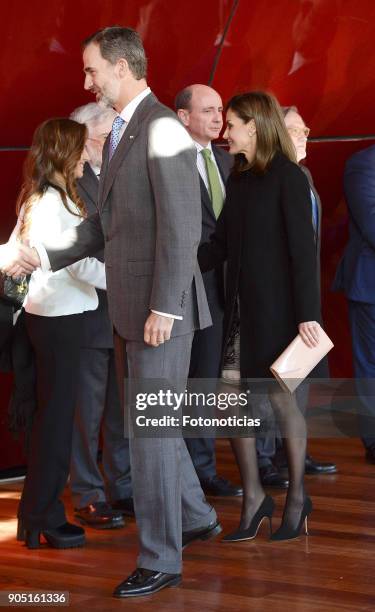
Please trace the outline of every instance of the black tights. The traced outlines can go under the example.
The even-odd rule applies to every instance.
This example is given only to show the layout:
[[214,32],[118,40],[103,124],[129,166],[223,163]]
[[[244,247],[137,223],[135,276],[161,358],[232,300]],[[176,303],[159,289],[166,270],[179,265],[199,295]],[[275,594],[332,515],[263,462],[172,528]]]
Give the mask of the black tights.
[[[297,526],[305,496],[304,483],[305,458],[306,454],[306,426],[304,417],[298,407],[295,396],[275,388],[268,394],[279,427],[283,438],[289,472],[289,486],[282,521],[292,528]],[[235,438],[231,440],[232,446],[240,472],[243,489],[243,499],[240,525],[240,529],[246,529],[262,501],[265,495],[260,479],[257,458],[255,436],[246,438]]]

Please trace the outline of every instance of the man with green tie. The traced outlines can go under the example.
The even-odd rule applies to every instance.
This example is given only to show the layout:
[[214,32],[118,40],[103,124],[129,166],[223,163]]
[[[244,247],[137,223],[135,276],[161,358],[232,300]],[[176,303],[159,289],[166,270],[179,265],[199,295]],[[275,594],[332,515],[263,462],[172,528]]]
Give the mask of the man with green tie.
[[[205,85],[195,84],[185,88],[176,95],[175,108],[179,118],[193,139],[197,150],[197,167],[200,179],[202,210],[202,233],[201,242],[207,242],[211,234],[215,231],[216,221],[222,209],[225,197],[225,184],[233,162],[231,155],[221,147],[215,145],[211,142],[219,137],[223,124],[223,106],[221,98],[215,90]],[[224,295],[223,268],[221,265],[218,269],[202,274],[213,323],[212,327],[196,331],[193,340],[189,374],[189,379],[212,379],[212,384],[205,385],[205,392],[215,392],[217,380],[220,376],[220,366],[222,346],[222,329],[224,309]],[[242,496],[242,489],[217,475],[215,456],[215,441],[211,438],[189,438],[185,440],[203,489],[206,494],[220,496]]]

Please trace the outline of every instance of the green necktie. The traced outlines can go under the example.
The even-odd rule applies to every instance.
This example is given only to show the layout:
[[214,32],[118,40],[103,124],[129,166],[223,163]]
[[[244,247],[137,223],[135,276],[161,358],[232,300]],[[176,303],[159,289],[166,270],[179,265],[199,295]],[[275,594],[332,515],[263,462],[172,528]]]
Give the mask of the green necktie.
[[219,177],[217,168],[214,162],[211,157],[211,150],[206,148],[201,149],[201,153],[205,161],[209,185],[210,196],[212,203],[214,214],[217,219],[222,211],[224,198]]

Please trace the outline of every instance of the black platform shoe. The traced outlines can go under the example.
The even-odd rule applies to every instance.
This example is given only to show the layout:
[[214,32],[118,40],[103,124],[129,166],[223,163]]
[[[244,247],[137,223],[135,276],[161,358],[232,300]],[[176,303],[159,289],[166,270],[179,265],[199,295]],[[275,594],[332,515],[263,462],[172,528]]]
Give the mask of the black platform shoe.
[[271,541],[278,541],[289,540],[297,538],[300,536],[303,525],[305,529],[305,534],[308,535],[308,527],[307,520],[308,516],[312,511],[313,507],[311,499],[308,497],[306,497],[303,504],[301,512],[300,519],[296,528],[293,528],[283,523],[280,526],[276,531],[271,537]]
[[269,519],[270,533],[272,535],[272,516],[274,511],[275,505],[273,498],[269,496],[265,496],[261,504],[252,519],[248,528],[246,529],[239,529],[225,536],[222,540],[222,542],[232,542],[249,540],[255,538],[261,524],[264,519]]
[[19,521],[17,537],[20,540],[24,539],[26,546],[30,549],[36,549],[40,547],[40,535],[42,534],[50,547],[61,549],[81,547],[85,544],[85,531],[80,527],[67,522],[59,527],[42,530],[25,530],[21,533],[21,526]]

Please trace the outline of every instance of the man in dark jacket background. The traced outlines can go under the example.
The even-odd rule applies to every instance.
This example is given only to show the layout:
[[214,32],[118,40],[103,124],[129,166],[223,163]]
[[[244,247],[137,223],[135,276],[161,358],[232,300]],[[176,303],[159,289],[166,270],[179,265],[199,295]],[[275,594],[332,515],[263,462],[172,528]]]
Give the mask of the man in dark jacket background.
[[[178,93],[175,99],[175,108],[178,116],[192,138],[197,150],[197,168],[199,173],[202,209],[202,230],[201,243],[208,242],[215,229],[217,219],[221,211],[225,197],[225,186],[233,161],[232,156],[224,149],[211,143],[219,137],[223,124],[223,104],[220,96],[213,88],[199,84],[195,84],[186,87]],[[223,265],[202,275],[213,324],[210,328],[195,331],[192,347],[189,372],[189,379],[201,379],[206,393],[215,392],[220,373],[223,336],[224,296],[224,276]],[[216,474],[215,439],[208,437],[203,438],[186,438],[185,440],[203,489],[206,494],[218,496],[237,496],[242,494],[242,489]]]
[[334,289],[344,291],[348,300],[352,343],[354,372],[359,400],[359,425],[361,438],[365,448],[367,461],[375,464],[375,405],[374,401],[375,387],[374,383],[375,375],[375,214],[375,145],[354,154],[346,163],[344,178],[344,189],[349,212],[349,240],[343,257],[336,273]]

